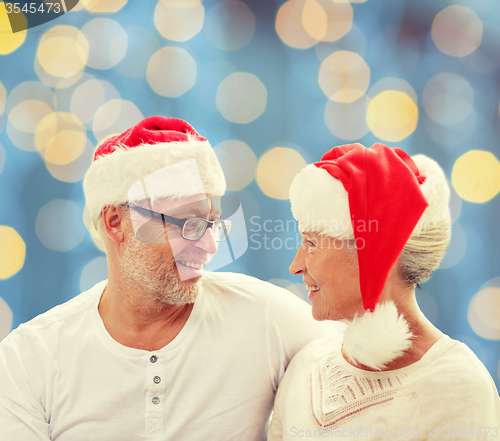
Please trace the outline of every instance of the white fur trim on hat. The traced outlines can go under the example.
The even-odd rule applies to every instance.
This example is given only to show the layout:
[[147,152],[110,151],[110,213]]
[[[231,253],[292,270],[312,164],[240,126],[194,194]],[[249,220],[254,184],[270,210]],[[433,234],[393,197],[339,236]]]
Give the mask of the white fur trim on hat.
[[[309,164],[296,175],[290,187],[290,199],[293,216],[298,221],[301,231],[312,231],[340,239],[354,238],[352,226],[347,192],[340,181],[329,174],[326,170],[318,168],[313,164]],[[412,158],[419,170],[421,176],[425,176],[425,181],[420,187],[422,192],[429,204],[416,226],[412,235],[418,234],[433,224],[450,219],[449,200],[450,191],[443,171],[435,161],[423,155],[417,155]]]
[[310,164],[300,171],[295,177],[290,188],[290,195],[291,207],[294,218],[299,222],[299,228],[305,232],[313,231],[322,233],[329,236],[344,239],[353,237],[353,231],[350,216],[348,195],[340,180],[332,177],[326,170],[318,168],[314,164]]
[[404,317],[400,315],[394,303],[390,301],[378,304],[373,312],[366,312],[361,316],[356,317],[350,322],[344,321],[347,325],[343,338],[343,349],[346,356],[352,361],[376,370],[381,370],[391,361],[400,357],[410,348],[412,343],[411,339],[413,335],[410,331],[409,326]]
[[[117,205],[128,202],[128,193],[133,184],[150,174],[165,167],[191,159],[195,159],[205,194],[214,195],[223,195],[226,188],[224,174],[213,150],[207,141],[200,141],[191,137],[187,142],[173,142],[153,144],[145,144],[131,148],[121,147],[112,153],[100,158],[93,162],[84,178],[84,190],[87,204],[91,217],[95,221],[99,216],[102,209],[106,206]],[[186,175],[186,179],[179,180],[176,185],[166,189],[169,197],[175,198],[195,195],[200,189],[198,185],[189,185],[190,180]]]

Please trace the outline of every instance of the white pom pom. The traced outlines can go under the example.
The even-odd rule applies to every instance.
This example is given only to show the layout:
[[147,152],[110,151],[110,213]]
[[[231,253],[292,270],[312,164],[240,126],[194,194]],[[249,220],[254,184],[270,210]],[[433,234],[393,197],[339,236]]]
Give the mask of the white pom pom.
[[410,348],[412,334],[406,321],[403,316],[399,314],[395,305],[392,301],[376,305],[374,313],[368,312],[355,318],[351,322],[347,322],[347,327],[344,333],[343,342],[344,353],[352,361],[376,370],[381,370],[391,361],[403,355],[406,350]]

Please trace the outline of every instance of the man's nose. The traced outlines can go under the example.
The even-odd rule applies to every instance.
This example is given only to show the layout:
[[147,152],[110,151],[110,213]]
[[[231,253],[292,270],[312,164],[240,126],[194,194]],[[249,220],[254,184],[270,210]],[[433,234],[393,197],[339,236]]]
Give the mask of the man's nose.
[[298,250],[297,251],[296,255],[289,268],[289,272],[292,274],[299,274],[303,273],[306,269],[305,264],[304,253],[306,252],[303,246],[300,246]]
[[211,255],[216,254],[218,247],[218,243],[216,242],[212,228],[207,228],[202,237],[196,241],[196,246]]

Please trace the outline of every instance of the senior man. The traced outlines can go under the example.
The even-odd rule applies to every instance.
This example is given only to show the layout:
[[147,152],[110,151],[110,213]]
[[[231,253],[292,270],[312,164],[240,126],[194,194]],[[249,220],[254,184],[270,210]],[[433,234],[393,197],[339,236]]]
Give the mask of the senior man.
[[309,342],[334,330],[312,320],[307,304],[284,290],[244,275],[225,273],[203,273],[203,267],[228,235],[232,223],[221,218],[219,198],[225,191],[224,176],[210,144],[185,121],[154,116],[145,119],[122,134],[108,139],[98,149],[84,182],[86,201],[94,223],[102,237],[108,261],[108,280],[22,325],[0,343],[0,440],[5,441],[37,441],[244,440],[262,440],[278,385],[292,356]]

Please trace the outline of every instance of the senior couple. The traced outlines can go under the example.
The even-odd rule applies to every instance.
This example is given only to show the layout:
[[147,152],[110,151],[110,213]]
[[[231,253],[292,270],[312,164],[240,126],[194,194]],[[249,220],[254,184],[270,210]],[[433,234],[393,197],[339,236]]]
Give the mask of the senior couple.
[[[84,182],[86,201],[94,223],[104,242],[108,263],[108,280],[20,326],[0,343],[0,440],[13,441],[265,440],[282,440],[320,437],[375,439],[413,434],[422,439],[451,436],[452,428],[468,438],[481,439],[488,426],[492,436],[500,436],[500,400],[491,376],[470,349],[440,332],[425,317],[416,304],[414,288],[438,267],[450,240],[449,192],[443,172],[435,162],[423,156],[410,157],[402,150],[377,144],[368,149],[358,144],[336,147],[297,174],[290,191],[293,216],[297,219],[303,242],[290,266],[290,273],[300,275],[308,290],[312,307],[283,289],[241,274],[203,272],[203,268],[227,239],[233,226],[223,210],[224,176],[209,142],[183,120],[153,116],[99,146]],[[335,326],[341,320],[348,326]]]

